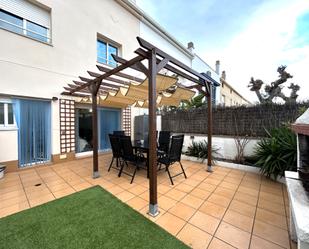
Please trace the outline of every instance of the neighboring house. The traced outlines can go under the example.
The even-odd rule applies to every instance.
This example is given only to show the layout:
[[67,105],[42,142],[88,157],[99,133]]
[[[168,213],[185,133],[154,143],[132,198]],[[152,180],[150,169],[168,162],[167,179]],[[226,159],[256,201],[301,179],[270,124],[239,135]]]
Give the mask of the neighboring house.
[[[136,37],[140,36],[156,45],[189,66],[193,66],[196,56],[155,23],[133,4],[127,0],[101,0],[83,1],[68,0],[64,1],[42,0],[0,0],[0,75],[0,163],[4,163],[10,171],[34,165],[73,159],[79,156],[92,154],[92,120],[91,105],[79,102],[76,98],[60,95],[66,85],[74,80],[78,80],[79,75],[90,78],[86,70],[97,71],[96,64],[103,64],[113,68],[117,65],[110,54],[116,54],[128,60],[135,56],[134,50],[139,47]],[[131,115],[129,110],[100,106],[99,111],[99,147],[101,152],[110,149],[108,134],[114,130],[124,129],[131,132]],[[210,69],[200,70],[196,67],[197,71],[206,73]]]
[[220,79],[221,84],[220,93],[221,104],[227,106],[247,105],[252,104],[246,99],[229,84],[226,80],[226,74],[224,70]]

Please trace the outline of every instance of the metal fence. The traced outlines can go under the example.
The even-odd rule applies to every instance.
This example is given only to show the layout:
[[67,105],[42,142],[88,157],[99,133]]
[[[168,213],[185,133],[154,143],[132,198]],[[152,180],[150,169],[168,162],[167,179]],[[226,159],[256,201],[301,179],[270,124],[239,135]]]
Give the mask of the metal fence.
[[[279,127],[284,124],[294,122],[299,115],[307,108],[309,107],[309,102],[304,103],[288,104],[267,104],[251,106],[240,106],[226,107],[218,106],[213,108],[213,135],[224,135],[233,136],[237,135],[241,136],[260,137],[266,136],[266,130],[270,130]],[[204,108],[185,110],[175,110],[163,113],[162,116],[162,130],[170,130],[174,132],[185,133],[207,134],[207,108],[203,107]]]

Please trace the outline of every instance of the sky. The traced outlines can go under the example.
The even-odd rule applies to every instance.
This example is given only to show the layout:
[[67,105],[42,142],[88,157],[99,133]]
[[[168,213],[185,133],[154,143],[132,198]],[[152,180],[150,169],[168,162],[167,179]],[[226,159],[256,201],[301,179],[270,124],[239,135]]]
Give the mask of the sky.
[[293,82],[301,86],[298,100],[309,100],[309,0],[199,0],[137,0],[137,4],[148,14],[179,41],[186,46],[189,41],[194,42],[195,52],[215,69],[215,60],[220,60],[221,70],[226,70],[226,80],[245,97],[252,102],[256,102],[257,98],[254,92],[251,92],[247,86],[251,77],[263,80],[266,84],[278,79],[277,67],[281,65],[287,65],[286,71],[294,76],[285,85],[284,93],[289,97],[290,91],[287,87]]

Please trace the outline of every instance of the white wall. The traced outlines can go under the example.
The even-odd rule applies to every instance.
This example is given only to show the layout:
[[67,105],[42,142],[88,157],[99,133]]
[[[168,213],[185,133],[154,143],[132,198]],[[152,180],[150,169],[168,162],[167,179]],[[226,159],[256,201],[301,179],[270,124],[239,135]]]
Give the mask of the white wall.
[[[96,66],[97,53],[96,42],[98,33],[120,44],[120,52],[122,57],[129,59],[135,56],[134,51],[139,46],[136,38],[140,33],[140,27],[138,19],[115,1],[107,0],[79,1],[69,0],[63,1],[39,0],[37,1],[51,9],[51,32],[52,44],[45,44],[21,35],[0,29],[0,38],[1,42],[0,51],[0,96],[20,96],[52,99],[52,97],[69,98],[65,96],[61,96],[61,92],[64,91],[63,87],[79,76],[84,76],[88,77],[87,70],[97,71]],[[9,132],[0,130],[0,162],[18,159],[17,153],[17,132]],[[59,101],[52,102],[52,154],[60,154],[59,105]]]
[[0,162],[11,161],[16,160],[18,156],[18,139],[17,130],[15,129],[12,130],[1,130],[0,133]]
[[[237,149],[235,143],[234,138],[230,137],[222,136],[213,136],[212,139],[213,146],[219,149],[218,153],[220,153],[220,157],[227,159],[234,159],[237,153]],[[207,135],[194,135],[194,139],[190,139],[191,134],[185,134],[184,145],[184,151],[186,150],[188,146],[192,144],[192,141],[198,142],[199,141],[206,140],[207,142]],[[250,139],[250,140],[246,147],[245,148],[244,152],[245,156],[249,156],[253,155],[255,145],[256,145],[259,140],[257,139]]]

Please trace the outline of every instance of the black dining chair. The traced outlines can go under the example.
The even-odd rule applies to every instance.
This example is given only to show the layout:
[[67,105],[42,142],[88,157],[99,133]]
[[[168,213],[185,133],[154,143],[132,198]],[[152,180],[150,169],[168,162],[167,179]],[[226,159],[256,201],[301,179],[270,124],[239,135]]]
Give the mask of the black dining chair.
[[[120,171],[118,175],[120,177],[122,173],[132,177],[130,184],[131,183],[132,184],[137,171],[140,168],[147,169],[146,166],[146,159],[142,153],[134,153],[134,152],[130,136],[120,136],[119,138],[122,152],[121,157],[124,163],[122,163]],[[124,167],[124,164],[128,165],[128,163],[132,164],[134,166],[134,170],[133,174],[128,173],[130,172],[123,171]]]
[[169,131],[160,131],[159,133],[158,146],[158,150],[164,152],[164,153],[168,153],[170,141],[171,132]]
[[[120,167],[118,167],[122,164],[121,159],[121,154],[122,156],[121,150],[121,146],[119,138],[119,136],[111,134],[109,134],[109,137],[112,150],[112,160],[108,169],[108,173],[112,167],[113,168],[119,170],[120,170]],[[114,167],[112,166],[115,159],[116,159],[116,167]]]
[[[184,139],[184,135],[175,135],[177,136],[172,136],[171,141],[171,145],[168,151],[169,152],[158,157],[158,164],[161,168],[162,163],[165,166],[172,185],[174,185],[172,178],[176,177],[182,174],[183,174],[186,179],[187,177],[183,167],[181,163],[181,155]],[[180,165],[182,172],[172,176],[170,172],[169,167],[177,161]]]
[[113,131],[113,135],[121,136],[125,136],[125,131],[121,130],[117,131]]

